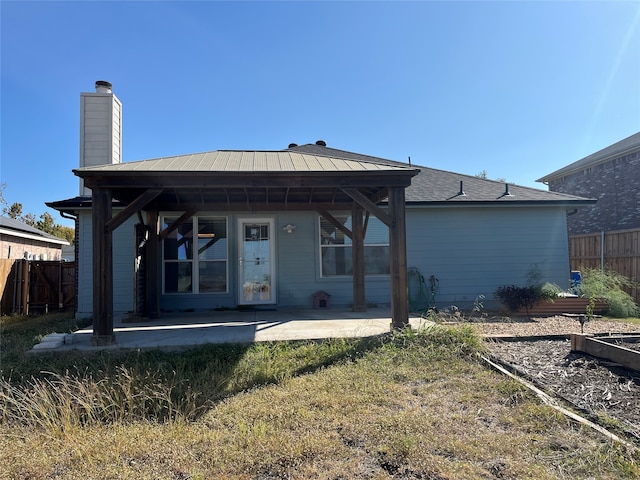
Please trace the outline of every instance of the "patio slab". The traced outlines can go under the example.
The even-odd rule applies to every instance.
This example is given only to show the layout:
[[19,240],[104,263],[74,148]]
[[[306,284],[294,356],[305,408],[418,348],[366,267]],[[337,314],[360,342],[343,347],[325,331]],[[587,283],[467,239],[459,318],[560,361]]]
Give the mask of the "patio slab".
[[[209,343],[245,343],[296,340],[312,340],[334,338],[352,338],[372,336],[389,332],[391,327],[390,308],[375,308],[365,312],[354,312],[347,309],[328,309],[324,310],[300,309],[201,312],[197,313],[169,313],[156,320],[125,323],[122,318],[114,320],[115,345],[105,346],[91,346],[92,327],[67,335],[64,342],[49,342],[47,346],[42,342],[34,347],[33,352],[61,352],[75,350],[97,351],[101,349],[149,349],[178,350]],[[416,329],[430,322],[417,316],[410,316],[410,325]]]

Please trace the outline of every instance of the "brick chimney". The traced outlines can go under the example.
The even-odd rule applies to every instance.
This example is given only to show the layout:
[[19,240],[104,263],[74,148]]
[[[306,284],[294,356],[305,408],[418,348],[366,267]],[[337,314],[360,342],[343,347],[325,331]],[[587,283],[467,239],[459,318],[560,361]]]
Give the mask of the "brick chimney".
[[[81,93],[80,130],[80,167],[86,167],[120,163],[122,159],[122,124],[121,120],[122,106],[120,100],[112,93],[112,84],[105,81],[95,81],[95,93]],[[91,190],[84,187],[83,180],[80,178],[80,196],[91,196]]]

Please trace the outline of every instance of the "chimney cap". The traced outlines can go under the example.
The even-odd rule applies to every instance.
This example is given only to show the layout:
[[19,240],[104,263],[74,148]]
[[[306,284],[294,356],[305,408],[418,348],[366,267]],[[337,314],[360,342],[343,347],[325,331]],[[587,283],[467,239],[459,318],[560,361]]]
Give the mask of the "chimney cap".
[[294,143],[290,143],[288,146],[288,148],[293,148],[298,146],[298,144]]
[[110,82],[101,80],[99,80],[95,82],[95,84],[96,92],[107,93],[111,93],[112,85]]
[[326,147],[327,144],[326,143],[324,140],[318,140],[317,142],[316,140],[316,145]]

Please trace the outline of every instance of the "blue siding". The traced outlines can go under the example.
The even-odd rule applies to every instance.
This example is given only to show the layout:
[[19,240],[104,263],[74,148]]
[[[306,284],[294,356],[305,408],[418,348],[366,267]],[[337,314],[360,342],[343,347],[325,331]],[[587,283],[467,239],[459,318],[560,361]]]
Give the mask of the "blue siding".
[[542,280],[558,284],[562,288],[567,288],[569,279],[569,260],[565,210],[561,208],[521,208],[408,208],[407,213],[407,232],[408,266],[418,268],[427,279],[432,275],[439,279],[439,291],[436,298],[437,307],[445,307],[452,304],[464,309],[472,307],[477,295],[485,295],[484,307],[497,307],[492,295],[498,286],[506,284],[526,285],[528,273],[535,267],[542,275]]
[[[138,219],[132,217],[113,232],[113,284],[114,300],[113,305],[114,315],[122,315],[133,310],[134,280],[134,225]],[[92,221],[90,212],[81,212],[79,216],[79,240],[78,283],[78,308],[76,314],[78,318],[91,317],[93,306],[92,292],[93,276],[92,247]]]
[[[540,207],[472,208],[455,206],[455,208],[411,207],[407,208],[407,235],[408,267],[417,267],[426,278],[433,275],[439,279],[439,290],[436,300],[438,308],[455,305],[463,309],[470,308],[478,295],[485,295],[485,307],[493,307],[493,293],[498,286],[506,284],[525,284],[527,273],[535,266],[541,271],[544,281],[554,282],[563,288],[568,287],[569,263],[565,210],[561,208]],[[330,294],[332,306],[349,306],[352,302],[352,278],[320,278],[318,214],[313,212],[281,212],[272,215],[264,213],[254,215],[261,218],[272,216],[275,220],[277,305],[285,307],[311,307],[313,292],[323,290]],[[250,217],[244,213],[208,212],[202,215],[227,217],[229,243],[229,292],[222,294],[185,294],[161,295],[161,309],[167,311],[192,310],[207,310],[237,306],[237,217]],[[132,218],[114,232],[114,314],[123,314],[133,309],[134,255],[133,226],[137,219]],[[89,213],[80,213],[80,244],[78,316],[91,316],[92,306],[91,218]],[[366,277],[366,298],[368,303],[388,306],[390,299],[389,276]],[[289,235],[282,230],[286,224],[295,224],[296,230]]]

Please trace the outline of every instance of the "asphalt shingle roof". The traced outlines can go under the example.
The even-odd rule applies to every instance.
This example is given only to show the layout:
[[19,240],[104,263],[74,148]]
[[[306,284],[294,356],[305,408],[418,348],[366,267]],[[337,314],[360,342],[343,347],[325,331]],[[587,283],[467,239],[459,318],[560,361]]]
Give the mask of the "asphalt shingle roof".
[[547,175],[535,181],[546,182],[560,178],[583,170],[605,162],[611,159],[640,150],[640,131],[624,139],[566,166]]
[[[410,167],[419,169],[420,173],[412,179],[412,183],[406,190],[406,199],[408,203],[425,204],[482,203],[504,203],[508,202],[521,203],[535,203],[539,202],[550,203],[591,204],[595,201],[576,196],[510,184],[505,183],[416,165]],[[308,144],[289,148],[288,150],[309,152],[319,156],[323,153],[332,157],[351,159],[357,161],[409,166],[409,164],[331,148],[315,144]],[[459,195],[461,183],[464,195]],[[505,195],[508,187],[509,195]]]
[[13,231],[31,235],[41,237],[43,241],[54,241],[54,243],[60,243],[69,244],[66,240],[57,237],[42,231],[23,222],[8,217],[0,216],[0,227],[6,231]]

